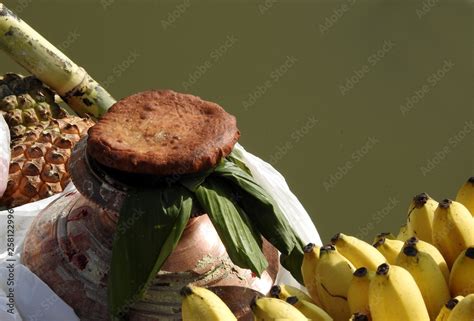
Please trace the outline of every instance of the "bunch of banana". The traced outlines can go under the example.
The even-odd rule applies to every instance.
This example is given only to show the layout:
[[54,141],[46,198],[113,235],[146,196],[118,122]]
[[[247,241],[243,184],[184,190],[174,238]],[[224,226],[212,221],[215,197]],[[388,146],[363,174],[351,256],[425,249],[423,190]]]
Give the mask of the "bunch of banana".
[[182,303],[182,317],[183,321],[200,321],[204,320],[211,321],[237,321],[237,319],[223,301],[215,294],[211,291],[202,287],[192,286],[186,286],[180,291],[183,298]]
[[450,292],[445,278],[437,263],[429,254],[418,251],[416,243],[406,242],[404,247],[398,256],[396,262],[397,265],[406,269],[413,277],[421,293],[431,319],[434,320],[443,306],[450,298]]
[[[310,243],[304,249],[304,257],[301,269],[304,283],[313,301],[322,308],[335,320],[370,320],[379,321],[406,320],[410,321],[465,320],[474,321],[468,317],[470,312],[468,303],[472,305],[472,297],[467,302],[462,296],[468,297],[474,295],[474,218],[471,212],[474,204],[474,177],[471,177],[460,189],[455,201],[445,199],[439,203],[425,193],[417,194],[410,203],[406,225],[402,226],[396,237],[390,233],[382,233],[377,235],[372,246],[364,241],[352,236],[339,233],[331,239],[331,245],[320,247]],[[297,301],[307,301],[303,295],[275,286],[273,295],[283,299]],[[462,320],[451,316],[456,308],[458,312],[454,315],[462,315]],[[288,298],[293,293],[298,299]]]

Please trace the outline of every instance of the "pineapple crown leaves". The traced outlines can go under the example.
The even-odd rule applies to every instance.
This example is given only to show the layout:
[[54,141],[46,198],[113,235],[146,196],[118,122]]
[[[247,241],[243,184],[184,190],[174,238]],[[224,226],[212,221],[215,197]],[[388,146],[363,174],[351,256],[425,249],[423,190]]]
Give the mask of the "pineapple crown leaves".
[[[172,253],[179,241],[195,205],[203,209],[208,215],[223,243],[232,262],[242,268],[249,269],[258,276],[268,267],[268,263],[262,251],[262,236],[266,239],[282,253],[281,263],[301,283],[301,267],[303,256],[303,244],[294,231],[273,199],[254,180],[244,162],[233,152],[212,170],[183,177],[176,181],[159,187],[135,189],[130,192],[121,209],[117,228],[121,237],[114,239],[111,271],[108,284],[109,310],[113,320],[124,320],[123,310],[142,298],[147,288],[167,258]],[[138,209],[142,215],[136,215]],[[136,264],[130,262],[141,262]]]

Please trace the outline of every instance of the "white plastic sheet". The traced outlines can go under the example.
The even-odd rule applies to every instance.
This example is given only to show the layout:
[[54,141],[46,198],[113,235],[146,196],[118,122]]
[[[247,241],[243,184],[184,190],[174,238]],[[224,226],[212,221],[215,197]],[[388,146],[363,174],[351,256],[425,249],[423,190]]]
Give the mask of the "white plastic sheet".
[[10,136],[9,129],[2,115],[0,113],[0,196],[2,196],[6,188],[7,183],[9,166],[10,160]]
[[[25,234],[34,217],[52,201],[60,195],[56,195],[47,199],[20,207],[14,209],[15,227],[15,247],[14,256],[8,256],[6,243],[7,235],[7,227],[8,211],[0,211],[0,321],[74,321],[79,320],[71,308],[55,295],[49,287],[20,263],[20,255]],[[287,218],[304,242],[310,242],[321,244],[319,235],[308,214],[296,197],[290,190],[283,176],[270,165],[259,158],[245,151],[242,146],[237,145],[236,149],[240,152],[245,162],[254,176],[256,181],[273,196]],[[14,287],[15,301],[15,309],[13,314],[8,312],[8,299],[6,294],[9,290],[7,283],[9,271],[6,267],[9,263],[7,259],[14,260],[15,267],[14,272],[15,283]],[[280,267],[280,271],[277,277],[276,283],[292,284],[298,287],[298,284],[284,268]],[[64,194],[76,188],[71,183],[64,192]]]

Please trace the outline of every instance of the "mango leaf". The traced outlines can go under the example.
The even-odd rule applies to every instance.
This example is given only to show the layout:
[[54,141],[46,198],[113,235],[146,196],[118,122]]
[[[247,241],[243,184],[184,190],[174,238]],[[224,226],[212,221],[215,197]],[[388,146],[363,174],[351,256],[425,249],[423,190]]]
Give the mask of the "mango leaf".
[[244,269],[249,269],[260,277],[264,270],[268,267],[268,263],[261,250],[261,236],[255,232],[250,221],[244,212],[234,202],[232,188],[223,180],[213,177],[208,177],[205,182],[196,189],[195,195],[202,209],[206,211],[226,248],[228,254],[233,263]]
[[125,320],[129,307],[134,303],[142,298],[147,288],[177,244],[190,218],[193,200],[190,192],[179,184],[165,188],[157,189],[139,189],[132,191],[124,201],[120,214],[113,245],[112,264],[108,279],[108,305],[112,320]]

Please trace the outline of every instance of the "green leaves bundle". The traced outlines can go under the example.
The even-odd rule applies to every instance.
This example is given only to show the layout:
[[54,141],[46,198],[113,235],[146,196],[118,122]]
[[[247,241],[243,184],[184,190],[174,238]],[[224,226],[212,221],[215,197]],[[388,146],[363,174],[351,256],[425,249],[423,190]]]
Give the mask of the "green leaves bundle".
[[302,282],[300,269],[303,256],[302,243],[290,226],[282,212],[265,190],[256,183],[239,155],[232,153],[211,171],[185,176],[165,186],[152,189],[134,189],[127,197],[121,209],[113,250],[111,271],[109,276],[108,293],[109,309],[113,320],[123,320],[129,307],[142,298],[147,288],[178,243],[191,214],[193,206],[198,206],[207,213],[227,251],[232,262],[242,268],[249,269],[259,277],[269,265],[262,251],[262,236],[282,252],[281,263],[298,281]]

